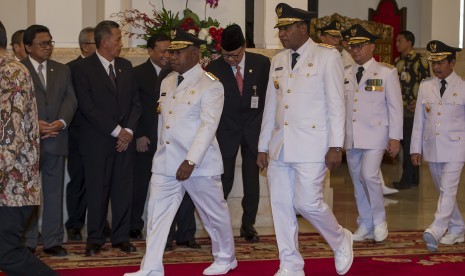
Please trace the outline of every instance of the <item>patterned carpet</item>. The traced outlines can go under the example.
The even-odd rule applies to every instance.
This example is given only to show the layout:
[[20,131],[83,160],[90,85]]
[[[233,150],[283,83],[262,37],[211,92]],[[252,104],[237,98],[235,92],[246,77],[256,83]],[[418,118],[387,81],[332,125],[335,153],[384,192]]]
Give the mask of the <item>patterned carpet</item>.
[[[355,257],[371,257],[372,261],[403,263],[414,262],[419,265],[432,266],[436,264],[454,262],[465,262],[465,243],[447,246],[441,245],[438,252],[434,254],[428,251],[422,238],[422,232],[412,231],[401,231],[397,232],[390,232],[387,240],[381,243],[369,242],[354,242]],[[66,257],[49,257],[42,252],[42,248],[38,248],[37,252],[38,256],[54,269],[82,268],[126,266],[138,266],[145,251],[145,241],[134,242],[138,252],[130,254],[126,254],[112,248],[110,244],[106,244],[103,251],[97,256],[89,257],[84,256],[85,243],[70,243],[64,244],[70,254]],[[236,256],[239,261],[256,260],[278,260],[278,254],[275,236],[261,236],[261,242],[253,244],[247,243],[240,238],[236,238]],[[210,240],[206,238],[196,240],[203,246],[200,250],[177,247],[174,251],[165,253],[164,260],[165,264],[210,262],[212,258],[210,252]],[[308,259],[333,258],[332,252],[323,239],[317,234],[301,234],[299,238],[300,250],[304,258]]]

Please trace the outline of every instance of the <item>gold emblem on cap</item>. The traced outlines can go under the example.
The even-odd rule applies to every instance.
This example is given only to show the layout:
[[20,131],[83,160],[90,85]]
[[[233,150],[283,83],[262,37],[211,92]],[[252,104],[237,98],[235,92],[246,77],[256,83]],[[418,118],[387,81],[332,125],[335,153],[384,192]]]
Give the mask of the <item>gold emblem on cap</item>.
[[341,27],[341,26],[340,22],[336,22],[336,29],[338,29],[338,31]]
[[281,17],[282,16],[282,12],[283,12],[281,5],[280,7],[277,7],[276,12],[278,17]]
[[172,29],[174,30],[171,30],[171,39],[174,39],[176,35],[176,29]]
[[355,28],[353,29],[351,29],[351,35],[354,36],[357,34],[357,29]]
[[432,43],[430,44],[431,52],[436,52],[437,51],[437,47],[436,43]]

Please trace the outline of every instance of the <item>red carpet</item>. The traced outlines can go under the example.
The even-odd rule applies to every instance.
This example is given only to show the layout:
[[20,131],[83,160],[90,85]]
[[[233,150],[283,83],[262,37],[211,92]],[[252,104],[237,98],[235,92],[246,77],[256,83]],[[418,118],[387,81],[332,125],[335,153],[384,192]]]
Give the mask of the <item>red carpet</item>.
[[[456,276],[465,274],[465,255],[449,254],[451,255],[433,255],[428,258],[412,256],[410,259],[404,259],[384,257],[379,258],[365,257],[356,257],[351,269],[346,275],[403,276],[411,276],[416,274],[421,276],[438,275]],[[240,261],[238,267],[226,275],[230,276],[272,276],[277,270],[280,263],[276,260],[270,260],[266,261]],[[105,276],[122,275],[126,272],[131,272],[139,270],[137,266],[126,266],[122,267],[104,268],[74,269],[59,270],[59,274],[63,276]],[[334,260],[331,258],[322,258],[320,259],[305,259],[305,271],[306,275],[316,275],[320,276],[331,275],[337,275],[334,268]],[[202,272],[210,263],[190,263],[188,264],[169,264],[165,265],[165,272],[166,276],[202,275]]]

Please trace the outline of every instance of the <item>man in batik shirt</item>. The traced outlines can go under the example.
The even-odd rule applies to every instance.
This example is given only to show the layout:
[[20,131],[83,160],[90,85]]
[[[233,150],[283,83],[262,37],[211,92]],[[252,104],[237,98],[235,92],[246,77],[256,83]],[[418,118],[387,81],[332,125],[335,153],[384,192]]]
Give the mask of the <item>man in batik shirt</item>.
[[430,69],[427,60],[413,50],[413,46],[415,41],[415,37],[413,33],[409,31],[400,31],[397,37],[396,45],[398,50],[401,54],[395,61],[395,65],[398,71],[402,92],[404,111],[403,138],[401,142],[403,150],[403,171],[402,176],[399,182],[393,182],[393,186],[398,189],[407,189],[413,186],[417,186],[419,182],[419,167],[413,166],[410,157],[410,147],[413,124],[414,114],[418,90],[421,81],[430,76]]

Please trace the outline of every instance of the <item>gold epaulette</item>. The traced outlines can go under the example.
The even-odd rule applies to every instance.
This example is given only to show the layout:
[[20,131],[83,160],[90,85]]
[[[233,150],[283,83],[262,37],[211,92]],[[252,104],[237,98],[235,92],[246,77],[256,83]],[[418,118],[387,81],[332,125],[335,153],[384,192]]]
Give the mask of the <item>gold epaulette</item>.
[[328,48],[332,49],[336,47],[333,46],[328,44],[322,43],[318,43],[318,45]]
[[205,72],[206,75],[212,80],[218,80],[218,79],[215,75],[210,72]]
[[423,78],[425,79],[421,80],[421,83],[427,81],[431,80],[432,79],[434,78],[432,77],[426,77],[428,78]]
[[379,63],[391,69],[394,68],[395,68],[395,66],[391,64],[383,62],[381,62]]

